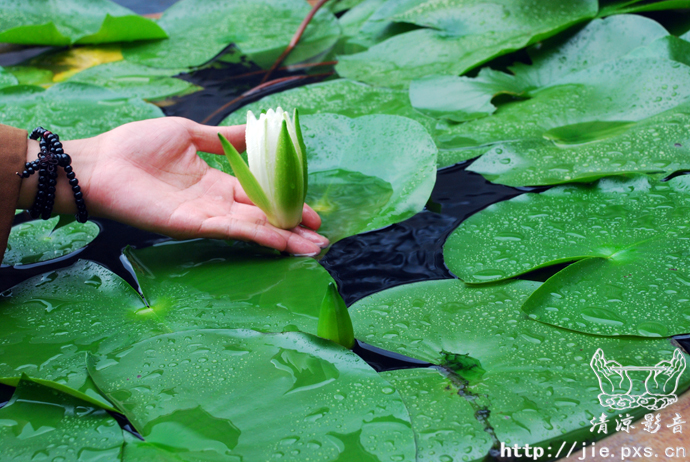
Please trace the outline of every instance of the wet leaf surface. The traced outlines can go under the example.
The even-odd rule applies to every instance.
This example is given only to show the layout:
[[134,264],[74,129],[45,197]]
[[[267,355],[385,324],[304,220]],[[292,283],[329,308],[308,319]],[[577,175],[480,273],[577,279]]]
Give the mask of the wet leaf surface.
[[[264,334],[246,330],[198,330],[160,336],[137,344],[113,354],[89,358],[89,371],[98,385],[125,413],[149,443],[172,452],[183,460],[233,460],[268,460],[277,456],[292,460],[393,461],[415,461],[415,447],[408,414],[398,393],[384,380],[354,354],[329,342],[302,333]],[[257,389],[262,391],[261,400],[255,399]]]
[[[597,376],[590,366],[590,359],[600,347],[607,357],[627,366],[647,366],[672,357],[675,349],[667,339],[617,338],[598,337],[556,328],[530,319],[519,307],[540,284],[532,281],[515,281],[476,287],[466,285],[457,280],[421,282],[397,287],[380,292],[355,303],[350,309],[356,337],[371,344],[415,358],[442,364],[454,371],[466,382],[465,393],[472,397],[472,402],[491,411],[487,421],[499,440],[507,444],[538,444],[544,446],[557,441],[579,441],[600,438],[605,435],[590,432],[590,420],[604,411],[611,419],[615,412],[602,407],[596,395],[600,392]],[[644,381],[648,371],[631,373],[632,394],[644,392]],[[680,378],[678,394],[690,386],[690,374],[686,370]],[[627,411],[638,417],[650,411],[643,408]]]
[[73,75],[68,81],[97,85],[106,88],[128,97],[136,97],[148,100],[162,99],[171,96],[180,96],[194,92],[200,88],[186,81],[172,77],[184,71],[183,69],[157,69],[125,61],[107,63],[92,67]]
[[[169,35],[169,40],[132,45],[124,49],[123,54],[128,61],[160,68],[179,68],[199,66],[209,61],[233,42],[252,61],[266,68],[281,54],[304,18],[310,11],[310,6],[301,0],[244,0],[229,2],[219,2],[212,0],[182,0],[167,9],[158,23]],[[301,62],[328,50],[337,40],[340,32],[337,21],[333,14],[325,10],[319,11],[308,27],[298,47],[290,55],[285,64]]]
[[8,461],[45,460],[76,460],[85,461],[119,460],[123,442],[122,431],[115,420],[104,410],[97,408],[90,404],[32,381],[25,376],[19,383],[9,403],[0,410],[0,439],[2,443],[2,459]]
[[81,261],[71,267],[32,278],[3,293],[0,298],[0,377],[8,378],[19,377],[23,372],[34,378],[50,380],[77,390],[98,401],[107,403],[88,377],[85,360],[87,351],[97,353],[123,347],[148,336],[168,332],[155,317],[137,315],[145,306],[140,297],[130,286],[106,269],[91,262]]
[[607,335],[669,336],[690,331],[690,322],[686,316],[690,276],[686,275],[689,231],[686,217],[690,203],[690,176],[679,176],[667,182],[651,182],[644,177],[628,180],[605,179],[593,186],[563,186],[538,194],[528,194],[492,206],[466,220],[449,238],[444,247],[445,261],[451,270],[466,282],[480,283],[504,279],[560,263],[581,260],[574,265],[558,272],[526,303],[525,308],[540,320],[579,331]]
[[125,123],[164,116],[160,109],[137,98],[128,98],[106,89],[88,84],[66,82],[53,86],[47,90],[33,86],[17,86],[0,89],[0,123],[31,130],[38,126],[48,126],[64,140],[95,136]]
[[492,438],[481,421],[475,416],[476,410],[454,382],[441,372],[431,369],[408,369],[384,372],[380,374],[400,393],[409,412],[417,448],[417,461],[479,461],[484,459],[492,446]]
[[519,49],[555,34],[574,24],[594,16],[597,10],[596,2],[585,0],[575,2],[520,0],[505,0],[495,3],[430,0],[422,3],[414,2],[404,11],[395,11],[392,21],[415,24],[426,28],[396,35],[360,53],[341,57],[336,69],[340,76],[376,85],[394,88],[406,88],[412,80],[433,74],[448,75],[460,75],[493,58]]
[[245,328],[267,332],[299,330],[315,334],[322,300],[332,278],[314,259],[280,256],[276,251],[221,241],[198,240],[185,243],[168,243],[139,250],[127,249],[125,253],[134,268],[139,284],[150,307],[137,312],[143,318],[158,319],[171,331],[205,328]]
[[0,5],[0,42],[30,45],[43,45],[64,46],[76,43],[88,44],[157,39],[167,38],[166,32],[152,20],[136,15],[130,10],[108,0],[64,0],[48,3],[38,0],[23,0],[19,2],[8,0],[3,0]]
[[23,223],[12,227],[2,264],[14,266],[39,262],[63,256],[75,251],[85,246],[95,239],[99,232],[98,226],[91,222],[82,224],[75,221],[59,228],[55,229],[59,221],[59,217],[54,217],[48,220],[36,220]]

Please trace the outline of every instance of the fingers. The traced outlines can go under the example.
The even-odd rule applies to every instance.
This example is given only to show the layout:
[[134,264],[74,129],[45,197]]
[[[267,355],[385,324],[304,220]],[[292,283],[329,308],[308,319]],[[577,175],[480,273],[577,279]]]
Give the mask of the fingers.
[[326,248],[329,244],[329,240],[325,237],[317,233],[312,230],[299,226],[292,229],[292,232],[316,244],[321,248]]
[[201,237],[220,239],[233,239],[256,242],[261,245],[300,256],[314,256],[320,254],[321,248],[315,241],[312,236],[304,237],[297,232],[275,228],[261,220],[252,221],[226,217],[215,217],[205,221],[198,234]]
[[315,212],[308,204],[304,204],[302,215],[302,224],[307,227],[313,230],[318,230],[320,227],[322,222],[320,217],[317,212]]
[[222,134],[236,148],[238,152],[242,152],[246,150],[245,137],[245,125],[227,126],[213,126],[203,125],[192,122],[192,124],[189,128],[192,141],[197,150],[220,155],[224,154],[221,143],[218,138],[218,133]]

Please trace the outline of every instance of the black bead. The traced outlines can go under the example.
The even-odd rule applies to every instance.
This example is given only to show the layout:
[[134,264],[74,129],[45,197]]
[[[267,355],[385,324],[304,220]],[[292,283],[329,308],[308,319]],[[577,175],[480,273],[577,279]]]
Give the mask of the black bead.
[[[75,193],[74,191],[74,196],[76,200],[82,199],[83,195],[84,194],[80,191],[76,191]],[[78,187],[77,185],[75,188]]]
[[45,168],[40,168],[39,171],[39,175],[45,175],[47,173],[47,169]]
[[37,196],[36,194],[37,199],[41,199],[42,200],[45,196],[45,191],[41,190],[39,184],[39,190],[37,192]]
[[82,206],[85,204],[83,198],[75,198],[75,202],[77,205],[77,207]]
[[64,152],[63,148],[62,147],[58,147],[54,149],[54,152],[57,154],[63,154]]
[[70,173],[73,171],[73,167],[72,169],[71,165],[68,165],[64,167],[64,169],[65,173],[69,174]]
[[71,161],[71,157],[67,154],[62,153],[64,154],[58,154],[58,165],[65,168],[65,170],[67,166],[70,166]]
[[78,185],[78,179],[74,178],[70,179],[69,178],[69,183],[71,186],[75,186]]
[[55,186],[48,186],[47,190],[49,194],[50,193],[55,193]]
[[75,179],[75,173],[73,172],[68,172],[67,175],[66,175],[69,180]]
[[46,200],[49,202],[53,202],[55,198],[55,197],[54,193],[50,193],[50,192],[46,194]]
[[55,186],[56,184],[56,179],[52,178],[50,178],[48,182],[48,185],[51,186]]
[[33,174],[35,171],[33,167],[29,166],[26,171],[29,175]]
[[72,188],[72,189],[75,194],[80,192],[81,190],[79,185],[74,185]]
[[38,188],[37,186],[39,192],[43,192],[46,188],[46,185],[44,183],[40,183],[39,181]]

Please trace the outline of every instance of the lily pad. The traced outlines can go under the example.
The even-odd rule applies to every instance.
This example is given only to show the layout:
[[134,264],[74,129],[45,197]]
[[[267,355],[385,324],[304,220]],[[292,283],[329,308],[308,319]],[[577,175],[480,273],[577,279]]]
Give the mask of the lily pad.
[[431,369],[408,369],[389,371],[380,373],[401,395],[410,415],[417,448],[417,461],[482,461],[492,447],[492,440],[481,419],[481,412],[478,416],[472,402],[465,397],[454,381],[440,371]]
[[30,45],[42,45],[63,46],[76,43],[90,44],[142,40],[163,39],[167,37],[165,31],[152,20],[139,16],[130,10],[108,0],[64,0],[49,3],[39,0],[24,0],[20,2],[9,0],[1,0],[0,5],[0,42]]
[[139,250],[126,249],[126,254],[133,267],[150,308],[139,311],[140,317],[150,312],[152,319],[158,319],[171,331],[205,328],[246,328],[266,332],[280,332],[286,330],[300,330],[316,334],[321,302],[332,279],[326,270],[313,258],[281,257],[277,252],[237,243],[229,244],[223,241],[198,240],[184,243],[168,243]]
[[[169,40],[132,45],[122,50],[126,60],[153,67],[168,68],[182,68],[199,66],[211,60],[233,42],[250,60],[267,69],[284,50],[310,10],[310,6],[302,0],[239,0],[231,2],[219,2],[212,0],[181,0],[165,11],[159,22],[170,36]],[[298,45],[285,61],[286,65],[304,61],[326,51],[336,43],[340,32],[337,20],[330,11],[322,9],[314,17]]]
[[137,98],[129,98],[97,86],[79,83],[66,82],[55,85],[47,90],[33,86],[17,86],[0,89],[0,123],[30,130],[40,125],[47,127],[60,135],[64,140],[95,136],[125,123],[164,116],[158,107],[144,102]]
[[18,84],[18,79],[12,74],[6,70],[0,67],[0,88],[16,85]]
[[157,69],[125,61],[120,61],[95,66],[82,71],[70,77],[69,81],[96,85],[107,88],[127,97],[136,97],[148,100],[155,100],[173,96],[179,96],[195,92],[202,88],[186,81],[171,77],[185,71],[184,69]]
[[[321,230],[332,243],[351,235],[380,228],[403,220],[422,210],[431,193],[436,177],[436,148],[423,126],[408,118],[385,115],[375,115],[352,118],[332,114],[300,116],[307,150],[309,169],[309,188],[306,201],[321,215],[323,222]],[[260,105],[251,107],[258,109],[267,104],[286,104],[282,107],[289,112],[295,107],[302,111],[302,105],[292,106],[292,101],[298,101],[299,93],[292,93],[283,98],[263,99]],[[243,122],[246,116],[236,113],[223,121],[220,125],[232,125]],[[330,87],[322,87],[316,90],[318,97],[328,98]],[[394,96],[389,101],[392,112],[401,107]],[[350,114],[358,114],[353,105]],[[318,98],[311,100],[316,107]],[[304,113],[313,112],[307,107]],[[346,83],[346,87],[358,84]],[[380,94],[374,92],[374,99]],[[240,112],[246,114],[244,107]]]
[[140,297],[128,284],[106,269],[92,262],[80,261],[73,266],[31,278],[0,295],[0,382],[12,384],[23,373],[39,379],[49,380],[81,392],[99,402],[109,405],[88,377],[85,364],[86,352],[100,353],[129,345],[143,338],[168,331],[151,314],[137,315],[145,306]]
[[444,257],[449,268],[466,282],[480,283],[510,278],[542,267],[579,260],[574,266],[558,272],[524,306],[541,320],[580,331],[606,335],[670,336],[690,331],[686,300],[690,294],[690,277],[687,273],[689,227],[685,218],[690,206],[690,176],[679,176],[665,183],[650,183],[645,177],[629,180],[603,179],[594,186],[557,187],[540,194],[528,194],[494,205],[471,217],[452,233],[444,246]]
[[95,408],[90,404],[41,385],[32,381],[25,376],[19,383],[10,401],[0,411],[0,438],[2,442],[3,460],[10,461],[41,460],[71,460],[90,461],[119,459],[123,443],[122,431],[116,421],[103,409]]
[[602,0],[599,16],[605,16],[613,14],[634,13],[675,9],[685,9],[690,7],[690,1],[686,0],[651,0],[647,1],[643,0]]
[[[538,91],[531,100],[505,104],[492,116],[448,128],[440,139],[456,147],[464,144],[466,149],[484,150],[489,156],[470,167],[471,171],[490,176],[493,181],[516,186],[554,184],[572,181],[588,181],[608,175],[635,172],[670,172],[685,168],[685,154],[677,155],[673,148],[683,148],[683,139],[678,139],[679,131],[671,128],[685,116],[686,107],[681,105],[690,101],[690,93],[681,90],[690,80],[690,68],[675,61],[624,57],[566,76],[552,86]],[[631,141],[639,143],[633,150],[626,149],[625,163],[606,163],[605,159],[617,156],[615,146],[628,145]]]
[[581,0],[565,4],[559,1],[541,2],[534,0],[504,0],[500,2],[429,0],[393,16],[392,20],[431,28],[412,31],[397,35],[371,47],[365,52],[340,57],[336,70],[341,76],[380,86],[395,88],[406,88],[411,81],[429,75],[460,75],[493,58],[514,51],[551,36],[577,23],[596,15],[597,5],[595,1]]
[[197,330],[159,336],[133,345],[119,352],[89,359],[89,371],[99,387],[120,407],[146,440],[171,451],[184,460],[226,460],[234,458],[245,460],[269,460],[277,456],[303,460],[415,461],[415,447],[409,417],[400,397],[390,385],[353,353],[329,342],[302,333],[264,334],[246,330]]
[[[487,422],[504,445],[520,444],[547,446],[559,441],[578,442],[600,438],[606,434],[590,432],[591,419],[604,413],[612,423],[617,414],[601,405],[598,396],[601,391],[598,379],[589,363],[598,349],[625,366],[651,366],[662,360],[670,360],[676,350],[667,339],[655,339],[598,337],[557,328],[529,319],[519,306],[540,284],[532,281],[514,281],[477,287],[468,286],[457,280],[442,280],[421,282],[392,288],[365,298],[354,304],[350,309],[357,337],[376,346],[420,359],[443,364],[467,382],[463,392],[476,404],[486,406],[489,412]],[[632,394],[645,393],[644,381],[649,372],[630,372]],[[690,373],[686,370],[680,378],[677,390],[678,395],[690,385]],[[640,407],[627,411],[637,417],[650,411]]]
[[82,248],[94,240],[99,232],[98,226],[91,222],[82,224],[74,221],[64,226],[55,229],[59,221],[59,217],[54,217],[48,220],[36,220],[23,223],[12,227],[9,237],[7,248],[1,264],[14,266],[40,262],[63,256]]

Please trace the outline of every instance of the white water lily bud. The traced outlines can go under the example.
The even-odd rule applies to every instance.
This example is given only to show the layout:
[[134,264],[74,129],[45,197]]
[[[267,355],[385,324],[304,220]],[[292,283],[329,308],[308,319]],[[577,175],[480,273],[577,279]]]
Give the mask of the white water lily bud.
[[271,109],[257,119],[250,110],[247,115],[246,139],[248,162],[248,167],[235,149],[223,136],[219,134],[226,155],[237,178],[249,197],[267,216],[269,223],[279,228],[288,229],[298,226],[302,219],[302,211],[307,189],[307,165],[305,145],[303,141],[296,109],[292,118],[279,107],[275,111]]

